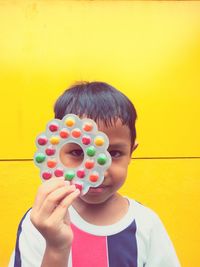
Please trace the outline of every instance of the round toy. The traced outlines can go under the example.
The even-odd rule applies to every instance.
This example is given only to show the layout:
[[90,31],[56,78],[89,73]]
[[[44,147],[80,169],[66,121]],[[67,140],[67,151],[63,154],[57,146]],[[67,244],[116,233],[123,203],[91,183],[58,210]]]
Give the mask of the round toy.
[[[55,177],[59,177],[63,176],[78,188],[80,189],[82,195],[87,193],[90,187],[97,187],[104,181],[104,173],[111,163],[111,156],[107,150],[109,143],[108,137],[102,132],[98,131],[96,123],[93,120],[86,118],[81,119],[77,116],[73,114],[67,114],[62,120],[54,119],[47,124],[46,131],[37,136],[36,141],[36,145],[38,149],[34,156],[34,162],[40,169],[40,176],[43,181]],[[79,166],[73,167],[63,164],[60,157],[60,150],[67,144],[74,144],[79,145],[84,155],[82,163]]]

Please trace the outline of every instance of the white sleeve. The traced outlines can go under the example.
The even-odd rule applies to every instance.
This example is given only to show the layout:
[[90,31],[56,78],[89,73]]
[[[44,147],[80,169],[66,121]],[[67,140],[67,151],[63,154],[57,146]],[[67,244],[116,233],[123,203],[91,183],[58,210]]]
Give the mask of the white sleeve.
[[15,249],[12,254],[8,267],[37,267],[41,266],[41,264],[43,257],[46,245],[45,239],[43,237],[39,232],[33,225],[30,220],[30,210],[29,210],[22,219],[20,224],[19,224],[16,243]]
[[154,221],[150,234],[149,245],[148,249],[147,262],[145,266],[146,267],[179,267],[181,266],[179,262],[175,251],[172,243],[161,221],[157,215],[155,215]]
[[14,258],[15,254],[13,250],[11,257],[10,256],[10,260],[8,266],[9,267],[13,267],[14,265]]

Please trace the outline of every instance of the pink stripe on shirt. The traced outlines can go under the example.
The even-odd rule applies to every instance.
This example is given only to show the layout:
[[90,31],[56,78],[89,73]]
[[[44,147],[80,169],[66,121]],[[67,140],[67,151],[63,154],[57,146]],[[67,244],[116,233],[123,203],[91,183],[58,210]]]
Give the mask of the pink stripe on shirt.
[[72,224],[71,226],[74,234],[74,237],[72,247],[72,266],[75,267],[91,266],[98,267],[107,267],[109,266],[107,260],[108,259],[107,254],[107,241],[105,236],[95,236],[84,232]]

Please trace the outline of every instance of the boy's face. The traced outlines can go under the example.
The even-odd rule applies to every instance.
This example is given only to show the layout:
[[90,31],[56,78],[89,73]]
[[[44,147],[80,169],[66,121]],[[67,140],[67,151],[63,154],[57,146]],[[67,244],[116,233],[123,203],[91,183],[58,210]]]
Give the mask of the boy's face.
[[[122,186],[126,179],[128,166],[130,162],[131,158],[131,149],[130,130],[127,125],[123,125],[119,119],[115,124],[115,125],[107,127],[102,123],[98,123],[98,129],[103,132],[108,136],[109,140],[109,145],[108,150],[112,158],[112,162],[110,166],[105,173],[104,180],[102,184],[96,188],[90,188],[88,192],[79,199],[89,204],[99,204],[104,202],[114,195],[118,190]],[[79,146],[75,144],[71,144],[71,148],[70,146],[63,147],[60,153],[60,158],[63,163],[67,162],[67,166],[75,167],[81,164],[83,157],[83,152]]]

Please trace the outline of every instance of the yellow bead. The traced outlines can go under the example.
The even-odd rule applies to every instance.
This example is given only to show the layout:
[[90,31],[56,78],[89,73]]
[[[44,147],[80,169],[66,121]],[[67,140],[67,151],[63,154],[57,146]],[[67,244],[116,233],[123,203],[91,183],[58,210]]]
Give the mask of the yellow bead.
[[101,137],[96,137],[94,141],[95,145],[98,146],[102,146],[104,143],[104,139]]
[[50,143],[54,145],[55,145],[59,144],[60,140],[60,138],[56,136],[52,136],[50,139]]
[[74,119],[69,117],[70,118],[67,118],[65,122],[66,126],[70,127],[74,126],[75,122],[75,120]]

